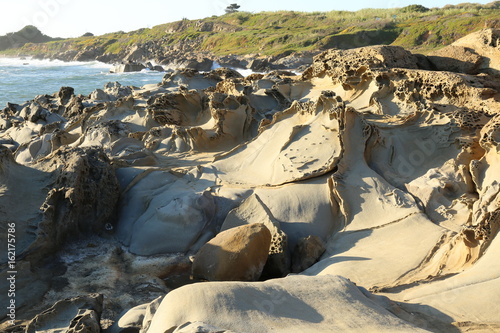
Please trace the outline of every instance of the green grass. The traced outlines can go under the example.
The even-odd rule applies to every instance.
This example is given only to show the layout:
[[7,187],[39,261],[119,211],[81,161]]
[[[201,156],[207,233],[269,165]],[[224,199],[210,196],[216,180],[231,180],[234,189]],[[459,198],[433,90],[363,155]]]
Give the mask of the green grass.
[[482,15],[471,12],[462,12],[439,16],[437,14],[424,24],[418,20],[413,20],[399,25],[402,30],[401,33],[393,44],[413,49],[431,50],[445,46],[466,35],[479,30],[483,29],[488,22],[492,22],[496,28],[500,27],[499,13],[486,13]]
[[[83,37],[39,44],[27,44],[15,52],[28,54],[45,53],[51,54],[69,50],[82,50],[88,47],[103,47],[107,53],[118,54],[133,45],[153,41],[162,47],[168,47],[188,42],[194,43],[195,50],[211,52],[216,55],[237,54],[254,54],[275,55],[297,51],[320,50],[331,48],[350,48],[369,45],[382,44],[399,45],[409,49],[425,52],[448,45],[457,39],[485,27],[500,28],[500,0],[484,5],[466,3],[460,5],[429,9],[419,5],[413,5],[402,8],[384,9],[365,9],[354,12],[344,11],[315,12],[311,13],[288,11],[266,12],[257,13],[241,12],[209,17],[202,20],[184,20],[164,24],[148,29],[141,29],[127,33],[117,32],[95,37]],[[210,24],[216,26],[216,31],[202,31],[201,27]],[[13,53],[11,49],[2,53]]]

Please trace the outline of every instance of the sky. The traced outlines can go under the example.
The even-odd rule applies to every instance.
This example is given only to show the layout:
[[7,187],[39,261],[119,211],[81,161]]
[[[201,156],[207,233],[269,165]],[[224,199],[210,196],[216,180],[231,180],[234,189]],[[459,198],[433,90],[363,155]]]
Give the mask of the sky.
[[[315,11],[347,10],[354,11],[365,8],[387,8],[402,7],[412,4],[420,4],[429,8],[466,2],[465,0],[308,0],[295,1],[291,0],[142,0],[136,1],[120,0],[0,0],[0,35],[17,31],[28,25],[36,25],[44,34],[54,37],[78,37],[89,31],[95,35],[119,31],[130,31],[175,21],[185,18],[190,19],[198,19],[216,15],[223,15],[225,7],[234,2],[241,6],[240,10],[251,12],[289,10],[310,12]],[[485,4],[494,0],[470,0],[470,2]]]

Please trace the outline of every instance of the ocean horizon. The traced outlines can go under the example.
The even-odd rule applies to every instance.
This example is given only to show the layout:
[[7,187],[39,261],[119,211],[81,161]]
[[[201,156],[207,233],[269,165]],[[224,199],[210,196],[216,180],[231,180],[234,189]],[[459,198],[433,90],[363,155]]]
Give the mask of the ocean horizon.
[[160,83],[165,73],[161,72],[146,70],[140,72],[120,73],[110,73],[111,65],[96,61],[88,62],[65,62],[57,60],[41,60],[29,58],[12,58],[0,57],[0,108],[4,108],[7,103],[23,104],[38,95],[53,94],[59,91],[61,87],[68,86],[75,89],[75,94],[88,95],[97,88],[102,89],[107,82],[118,82],[125,86],[134,86],[141,87],[147,84]]

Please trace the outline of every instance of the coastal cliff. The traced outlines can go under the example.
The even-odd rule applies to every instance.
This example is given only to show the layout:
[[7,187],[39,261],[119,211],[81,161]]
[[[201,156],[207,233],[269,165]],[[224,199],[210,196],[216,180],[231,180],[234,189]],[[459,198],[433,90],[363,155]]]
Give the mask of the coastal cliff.
[[196,20],[183,20],[128,32],[121,31],[98,36],[90,35],[46,43],[38,41],[23,44],[19,49],[16,45],[2,53],[10,55],[28,55],[40,58],[70,61],[89,61],[98,60],[106,63],[137,62],[145,64],[150,61],[165,68],[188,68],[204,71],[210,70],[216,64],[226,67],[248,68],[257,71],[280,69],[304,69],[312,63],[312,57],[322,51],[333,48],[346,49],[372,45],[395,45],[404,47],[416,53],[424,53],[441,48],[468,34],[486,28],[500,29],[500,0],[485,5],[469,3],[441,8],[428,8],[416,5],[390,9],[366,9],[355,12],[338,11],[309,13],[283,11],[258,13],[238,12]]

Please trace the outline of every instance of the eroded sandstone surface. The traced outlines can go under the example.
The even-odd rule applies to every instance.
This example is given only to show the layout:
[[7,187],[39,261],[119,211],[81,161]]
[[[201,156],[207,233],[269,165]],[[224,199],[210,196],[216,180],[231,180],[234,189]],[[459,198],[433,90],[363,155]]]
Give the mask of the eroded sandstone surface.
[[[101,326],[117,333],[130,329],[143,332],[194,332],[200,329],[216,332],[390,331],[473,332],[499,331],[500,268],[499,264],[500,190],[500,124],[499,31],[485,30],[475,37],[460,39],[447,52],[426,57],[389,45],[346,50],[329,50],[315,57],[313,65],[300,75],[280,70],[246,77],[224,67],[210,72],[180,70],[167,74],[161,83],[137,88],[111,83],[87,96],[77,95],[68,87],[53,95],[39,96],[23,105],[9,104],[0,115],[0,209],[3,224],[0,247],[6,248],[6,222],[17,224],[17,320],[12,327],[5,316],[2,329],[20,333],[34,316],[60,300],[93,293],[104,294]],[[256,223],[266,226],[271,238],[262,279],[277,278],[266,282],[203,282],[189,286],[192,256],[221,231]],[[284,276],[292,270],[292,258],[305,257],[304,239],[314,239],[317,248],[306,263],[293,266],[299,275]],[[2,270],[8,271],[6,259],[2,257]],[[133,307],[135,312],[119,314]]]

